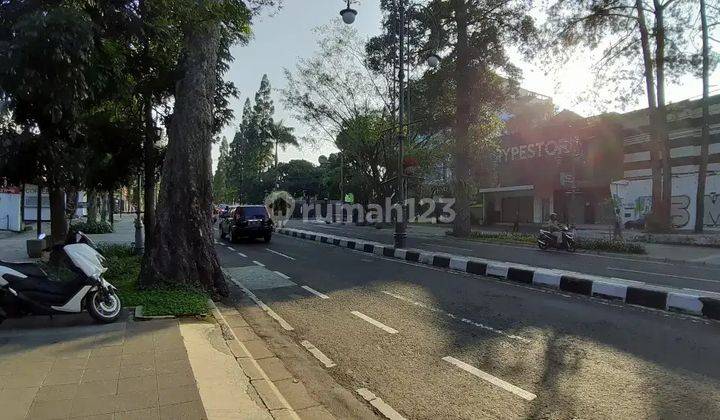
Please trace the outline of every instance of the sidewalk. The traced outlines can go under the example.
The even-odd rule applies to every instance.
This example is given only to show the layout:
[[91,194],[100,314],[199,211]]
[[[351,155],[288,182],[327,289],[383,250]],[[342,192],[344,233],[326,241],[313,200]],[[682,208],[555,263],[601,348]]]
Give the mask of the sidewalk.
[[[4,420],[24,419],[37,420],[62,418],[199,420],[204,419],[334,419],[332,415],[308,393],[303,384],[289,373],[281,360],[272,353],[235,308],[222,306],[206,319],[189,318],[143,321],[136,321],[126,312],[118,322],[99,326],[85,313],[52,317],[38,316],[7,320],[0,325],[0,417]],[[128,243],[134,239],[133,217],[115,221],[115,233],[90,236],[97,242]],[[10,259],[24,251],[25,234],[0,241],[0,259]]]
[[[94,325],[86,314],[57,317],[48,323],[46,316],[7,321],[0,330],[0,405],[3,410],[2,419],[30,419],[34,420],[83,417],[125,419],[199,419],[206,418],[177,320],[144,322],[122,321],[107,325]],[[64,324],[74,320],[76,325],[52,327],[56,320]]]

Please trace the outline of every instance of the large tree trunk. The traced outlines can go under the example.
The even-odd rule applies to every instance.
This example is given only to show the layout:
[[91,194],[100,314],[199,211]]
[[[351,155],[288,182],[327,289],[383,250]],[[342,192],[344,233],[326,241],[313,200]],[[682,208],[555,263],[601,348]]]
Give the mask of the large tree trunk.
[[106,195],[101,193],[100,196],[100,220],[103,224],[107,222],[108,210],[108,206],[107,197]]
[[112,190],[108,192],[108,202],[109,222],[112,228],[113,224],[114,226],[114,215],[116,210],[115,206],[115,202],[114,191]]
[[87,200],[87,222],[97,222],[97,194],[94,190],[88,191]]
[[665,48],[664,8],[659,0],[654,0],[655,12],[655,29],[656,55],[655,59],[656,67],[657,101],[656,126],[657,138],[662,147],[662,205],[659,212],[660,223],[662,230],[667,230],[671,229],[672,178],[672,167],[669,141],[667,125],[667,110],[665,100],[665,88],[664,84],[665,76],[664,72]]
[[144,150],[144,212],[145,238],[145,249],[150,249],[152,246],[155,221],[155,195],[156,179],[155,175],[156,171],[155,162],[155,127],[152,115],[152,104],[148,94],[144,104],[145,123]]
[[648,118],[650,142],[652,181],[652,206],[653,212],[662,208],[662,146],[656,130],[656,124],[657,104],[654,71],[649,35],[645,14],[643,0],[636,0],[635,5],[638,19],[644,68],[644,74],[648,104]]
[[699,233],[703,231],[705,210],[704,206],[709,147],[709,121],[710,117],[709,108],[709,35],[706,11],[705,6],[705,0],[700,0],[700,7],[702,34],[702,54],[703,58],[702,79],[703,90],[702,107],[703,122],[702,120],[701,149],[700,162],[696,195],[696,217],[694,230]]
[[65,211],[65,204],[66,204],[64,191],[56,187],[54,187],[49,189],[50,212],[51,224],[51,232],[53,244],[62,244],[66,239],[68,231],[68,226]]
[[471,231],[469,207],[469,166],[467,153],[471,106],[469,72],[470,72],[469,45],[467,30],[467,6],[464,0],[455,0],[453,3],[457,33],[456,54],[457,54],[455,74],[456,88],[456,121],[454,133],[455,140],[454,149],[453,191],[455,196],[455,211],[456,215],[453,225],[453,235],[461,237],[467,237]]
[[213,100],[216,82],[216,70],[219,29],[215,24],[205,23],[189,27],[185,36],[182,66],[183,77],[176,86],[175,108],[168,127],[169,142],[162,171],[162,179],[151,248],[147,249],[143,258],[141,280],[144,286],[176,283],[199,286],[210,292],[213,297],[228,295],[228,288],[215,251],[211,221],[212,184],[211,165],[212,126],[213,120]]

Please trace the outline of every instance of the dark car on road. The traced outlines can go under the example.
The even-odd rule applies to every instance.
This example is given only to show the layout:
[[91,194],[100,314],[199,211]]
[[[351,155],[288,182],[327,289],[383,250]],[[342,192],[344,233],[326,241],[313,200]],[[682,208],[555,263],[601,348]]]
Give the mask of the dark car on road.
[[235,242],[240,238],[245,237],[254,239],[262,237],[268,243],[271,239],[273,228],[273,222],[269,215],[267,208],[262,205],[241,205],[225,214],[221,214],[220,225],[219,223],[220,236],[224,239],[229,236],[231,242]]

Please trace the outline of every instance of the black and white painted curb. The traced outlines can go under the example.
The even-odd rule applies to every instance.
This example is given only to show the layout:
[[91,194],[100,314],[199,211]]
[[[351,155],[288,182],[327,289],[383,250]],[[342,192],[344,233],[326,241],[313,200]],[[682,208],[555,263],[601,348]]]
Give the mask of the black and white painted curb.
[[683,290],[657,286],[628,280],[614,279],[561,270],[556,270],[451,254],[412,249],[399,249],[380,243],[359,239],[289,228],[281,228],[276,231],[285,235],[371,253],[386,257],[393,258],[484,276],[494,277],[525,284],[557,289],[567,292],[613,300],[656,309],[684,313],[720,320],[720,295],[709,293],[690,294]]

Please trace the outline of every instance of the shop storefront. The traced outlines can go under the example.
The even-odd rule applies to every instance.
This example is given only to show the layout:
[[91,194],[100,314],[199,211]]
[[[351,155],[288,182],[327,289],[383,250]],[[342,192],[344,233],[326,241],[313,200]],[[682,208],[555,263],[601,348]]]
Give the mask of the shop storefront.
[[622,148],[617,131],[610,120],[600,118],[584,119],[579,117],[569,120],[564,118],[552,120],[544,124],[504,136],[495,185],[480,189],[485,208],[484,223],[544,223],[552,212],[559,213],[562,220],[575,224],[604,223],[610,197],[609,185],[613,178],[621,174]]

